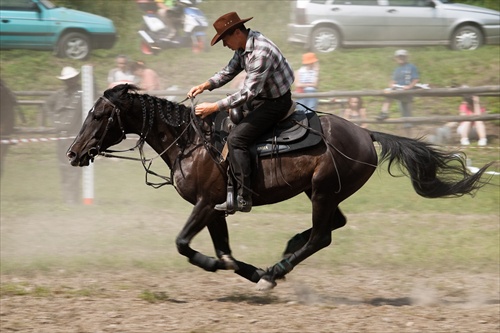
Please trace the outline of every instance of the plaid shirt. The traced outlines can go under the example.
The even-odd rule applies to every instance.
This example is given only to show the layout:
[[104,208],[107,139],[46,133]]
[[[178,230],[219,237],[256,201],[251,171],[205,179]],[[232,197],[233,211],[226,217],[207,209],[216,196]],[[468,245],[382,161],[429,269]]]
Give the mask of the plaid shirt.
[[244,85],[241,90],[225,98],[218,101],[219,110],[223,110],[239,106],[256,98],[265,99],[272,99],[277,98],[285,94],[290,88],[294,80],[294,72],[284,56],[279,49],[274,43],[259,32],[255,31],[249,29],[245,50],[236,50],[229,64],[207,81],[210,83],[210,91],[224,85],[233,79],[236,75],[245,70],[247,75],[244,81]]

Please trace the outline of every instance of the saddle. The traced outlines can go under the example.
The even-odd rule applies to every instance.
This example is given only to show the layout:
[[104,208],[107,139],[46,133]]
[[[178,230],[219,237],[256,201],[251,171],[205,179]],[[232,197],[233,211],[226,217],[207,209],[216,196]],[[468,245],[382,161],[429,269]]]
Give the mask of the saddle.
[[[260,157],[299,150],[316,145],[322,140],[321,135],[322,131],[319,118],[315,112],[297,112],[295,109],[296,104],[293,102],[293,106],[285,118],[275,125],[273,129],[259,138],[256,142],[255,146],[250,150]],[[242,118],[241,115],[234,115],[228,116],[226,112],[218,112],[215,121],[215,145],[218,151],[222,151],[232,128],[236,126],[232,119]]]

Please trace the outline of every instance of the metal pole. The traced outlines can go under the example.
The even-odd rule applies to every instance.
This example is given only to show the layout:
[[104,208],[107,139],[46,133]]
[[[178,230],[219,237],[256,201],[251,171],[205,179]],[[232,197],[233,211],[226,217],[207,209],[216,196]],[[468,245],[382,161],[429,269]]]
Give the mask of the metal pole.
[[[82,70],[82,122],[86,119],[88,111],[92,108],[94,101],[94,90],[93,67],[89,65],[83,65]],[[94,164],[92,163],[88,166],[83,169],[82,179],[83,201],[83,205],[92,205],[94,198]]]

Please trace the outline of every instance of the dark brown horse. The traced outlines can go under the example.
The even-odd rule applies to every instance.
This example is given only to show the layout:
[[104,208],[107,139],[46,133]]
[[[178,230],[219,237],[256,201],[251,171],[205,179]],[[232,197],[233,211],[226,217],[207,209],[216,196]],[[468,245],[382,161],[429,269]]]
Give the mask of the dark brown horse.
[[[441,152],[422,141],[366,130],[344,119],[331,115],[320,117],[323,141],[315,146],[295,152],[260,158],[257,164],[253,185],[253,202],[255,206],[270,204],[286,200],[303,192],[309,197],[312,203],[312,228],[294,236],[288,243],[281,261],[264,270],[234,259],[231,254],[225,213],[214,210],[214,205],[226,201],[227,164],[218,162],[219,153],[213,149],[213,137],[211,120],[206,119],[202,122],[194,116],[191,108],[161,98],[138,94],[136,86],[120,85],[104,92],[90,111],[77,137],[67,152],[72,166],[87,166],[98,154],[102,154],[108,148],[122,141],[127,133],[135,133],[158,153],[171,170],[171,180],[180,195],[195,207],[175,242],[179,253],[187,257],[189,262],[206,270],[233,269],[238,274],[257,284],[259,289],[274,288],[276,279],[282,278],[298,264],[313,254],[331,243],[331,231],[346,225],[346,219],[338,207],[341,202],[360,189],[372,175],[379,163],[373,141],[381,145],[381,160],[388,160],[388,169],[396,163],[411,180],[415,191],[421,196],[431,198],[460,196],[472,193],[483,185],[481,177],[488,165],[472,175],[467,171],[463,154]],[[205,226],[209,230],[215,249],[216,257],[209,257],[190,248],[190,242]]]

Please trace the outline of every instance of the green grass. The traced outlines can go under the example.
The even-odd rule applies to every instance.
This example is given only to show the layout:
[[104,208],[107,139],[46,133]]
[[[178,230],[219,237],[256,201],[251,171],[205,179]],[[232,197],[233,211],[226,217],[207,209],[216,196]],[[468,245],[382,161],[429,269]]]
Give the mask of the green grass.
[[[139,162],[98,159],[95,164],[95,205],[70,207],[64,204],[60,195],[59,182],[54,143],[13,145],[8,153],[0,189],[0,273],[30,276],[38,273],[65,272],[69,274],[92,270],[109,271],[136,269],[152,272],[160,272],[166,269],[183,270],[196,270],[175,249],[175,238],[184,224],[192,207],[181,198],[172,187],[153,189],[144,184],[144,172]],[[475,271],[496,271],[499,263],[500,211],[500,177],[494,176],[489,185],[480,190],[475,197],[466,196],[454,199],[424,199],[415,194],[407,177],[392,178],[388,175],[383,164],[362,189],[342,203],[340,207],[348,218],[347,226],[334,232],[332,245],[308,259],[307,263],[318,266],[326,265],[340,268],[352,265],[371,267],[385,267],[389,269],[419,267],[436,270],[465,268]],[[251,214],[237,214],[228,218],[231,243],[235,257],[263,268],[278,261],[288,239],[311,226],[310,204],[305,194],[278,204],[254,208]],[[476,167],[498,157],[496,150],[469,149],[467,153]],[[193,241],[193,248],[212,256],[214,248],[205,229]],[[167,167],[161,161],[153,167],[161,173],[168,175]]]
[[[54,143],[33,143],[10,147],[0,185],[0,273],[31,275],[41,272],[62,271],[72,273],[87,270],[120,270],[130,268],[157,271],[166,269],[197,270],[176,252],[175,241],[192,208],[170,186],[156,190],[144,185],[144,170],[138,162],[98,159],[95,165],[95,204],[91,206],[68,207],[63,203],[59,188],[59,176]],[[364,187],[340,205],[348,219],[348,225],[335,232],[332,245],[305,261],[314,265],[385,267],[391,268],[419,266],[425,269],[460,269],[465,267],[480,271],[497,270],[499,262],[500,184],[498,175],[474,197],[467,196],[455,199],[424,199],[415,194],[408,178],[390,178],[383,165]],[[116,54],[127,54],[133,59],[142,59],[160,74],[164,88],[175,85],[186,91],[192,86],[205,80],[229,60],[232,52],[218,45],[206,53],[194,54],[188,49],[168,50],[156,56],[145,56],[140,53],[138,33],[141,19],[136,7],[127,7],[118,24],[120,39],[113,50],[97,50],[88,61],[82,62],[54,57],[50,52],[14,50],[0,52],[0,75],[15,90],[56,90],[62,85],[56,77],[63,66],[93,65],[97,84],[102,91],[105,87],[108,69],[113,68]],[[278,261],[288,239],[311,225],[310,204],[304,194],[273,206],[257,207],[249,214],[237,214],[228,218],[232,246],[236,258],[264,267]],[[411,59],[420,69],[423,81],[434,87],[445,87],[455,83],[475,86],[500,84],[500,47],[486,46],[474,52],[453,52],[444,47],[410,47]],[[396,47],[361,49],[343,49],[333,53],[318,55],[321,66],[320,91],[385,89],[394,65],[392,55]],[[294,68],[299,68],[303,48],[286,43],[286,25],[289,19],[289,6],[281,1],[207,1],[201,6],[211,22],[223,12],[235,10],[243,17],[255,17],[248,25],[272,38],[281,48]],[[460,97],[440,98],[415,98],[415,115],[456,115]],[[499,158],[497,141],[493,140],[491,147],[483,150],[471,148],[466,150],[475,167]],[[214,253],[207,231],[194,238],[193,247],[205,253]],[[500,100],[496,97],[482,97],[481,101],[489,112],[500,112]],[[378,98],[366,98],[369,116],[378,113],[382,100]],[[35,126],[39,110],[24,107],[28,119],[27,126]],[[160,161],[152,166],[157,173],[168,175],[169,169]],[[380,131],[393,131],[395,127],[374,125]],[[490,127],[494,130],[488,134],[498,135],[498,127]],[[133,143],[127,141],[124,145],[131,147]]]
[[[190,49],[167,50],[156,56],[145,56],[139,50],[140,41],[137,32],[141,26],[141,15],[132,1],[113,11],[106,5],[102,14],[120,15],[120,19],[116,21],[120,38],[112,50],[96,50],[90,58],[84,62],[55,57],[48,51],[4,50],[0,53],[0,71],[2,79],[14,90],[46,90],[53,91],[61,87],[61,83],[56,77],[64,66],[73,66],[78,68],[84,64],[93,64],[96,82],[100,92],[107,87],[107,72],[114,67],[116,54],[125,54],[135,60],[142,60],[159,73],[164,89],[174,85],[187,92],[190,87],[206,80],[217,70],[226,65],[231,56],[231,51],[218,44],[207,52],[199,54],[193,54]],[[435,87],[447,87],[453,84],[466,84],[470,86],[500,85],[500,48],[496,46],[486,46],[474,52],[454,52],[443,46],[434,47],[407,47],[411,55],[411,61],[417,65],[421,74],[421,81]],[[319,54],[320,66],[320,91],[347,90],[382,89],[386,87],[395,66],[392,56],[397,47],[361,48],[344,49],[328,54]],[[301,54],[305,52],[302,46],[288,44],[286,28],[290,15],[290,3],[279,1],[208,1],[200,6],[211,22],[222,13],[235,10],[243,17],[255,17],[247,26],[260,31],[274,40],[282,50],[291,64],[296,69],[301,65]],[[457,115],[460,97],[438,98],[426,98],[422,97],[415,100],[414,115]],[[369,116],[378,114],[382,102],[381,98],[371,97],[365,100]],[[500,113],[500,103],[498,97],[483,97],[482,102],[489,112]],[[30,126],[35,124],[38,110],[32,107],[23,107]],[[213,29],[210,25],[207,35],[212,36]]]

